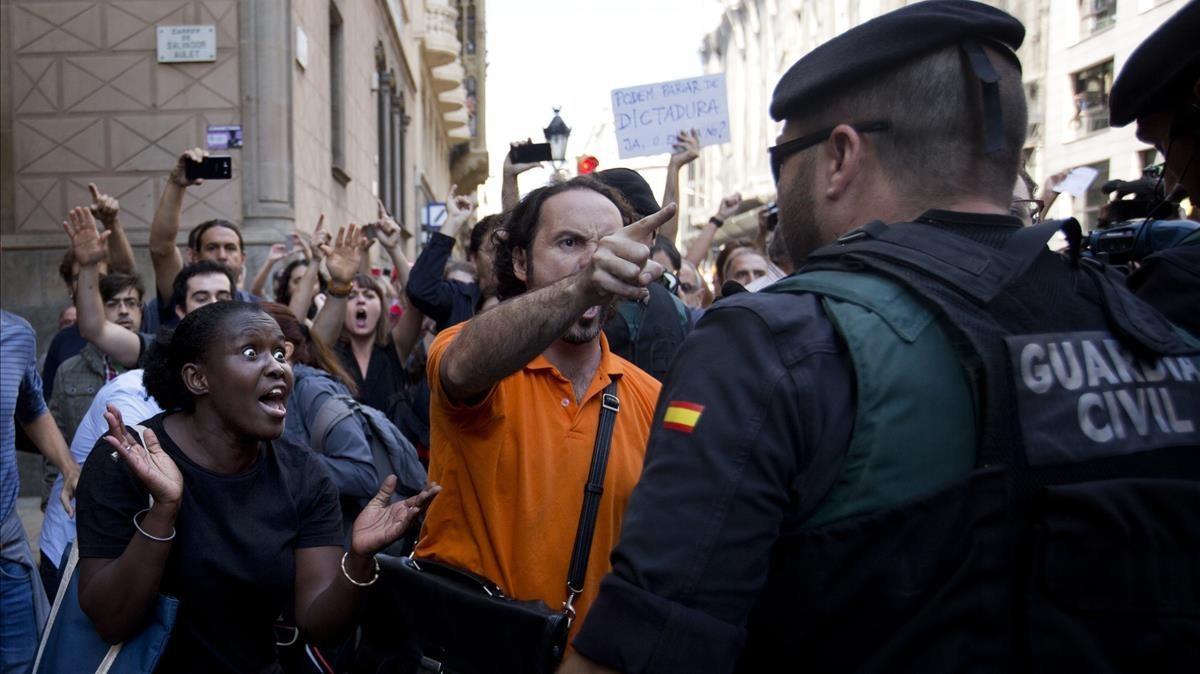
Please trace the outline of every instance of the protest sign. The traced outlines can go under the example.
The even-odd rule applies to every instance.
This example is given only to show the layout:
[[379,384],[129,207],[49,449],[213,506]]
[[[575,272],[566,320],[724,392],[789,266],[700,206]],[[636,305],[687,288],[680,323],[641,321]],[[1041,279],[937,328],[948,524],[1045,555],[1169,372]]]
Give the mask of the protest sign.
[[672,152],[677,133],[685,130],[698,129],[701,146],[724,143],[730,140],[725,78],[724,73],[720,73],[613,90],[611,94],[615,128],[620,159]]

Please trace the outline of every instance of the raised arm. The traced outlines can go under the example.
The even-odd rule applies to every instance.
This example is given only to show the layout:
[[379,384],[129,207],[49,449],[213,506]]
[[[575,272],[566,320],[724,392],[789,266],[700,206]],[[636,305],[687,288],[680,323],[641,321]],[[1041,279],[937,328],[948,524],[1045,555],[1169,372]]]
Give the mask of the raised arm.
[[1054,189],[1069,175],[1071,169],[1067,169],[1048,176],[1043,183],[1040,195],[1037,198],[1043,202],[1041,217],[1045,218],[1047,214],[1057,199],[1060,193]]
[[95,345],[102,351],[126,367],[135,367],[141,352],[141,339],[137,334],[107,320],[100,291],[100,277],[98,265],[105,257],[105,243],[112,232],[98,233],[91,211],[84,207],[77,207],[68,212],[68,221],[63,221],[63,227],[70,239],[74,258],[80,266],[75,299],[78,326],[82,337]]
[[[145,431],[145,448],[126,430],[119,411],[112,405],[105,415],[110,431],[104,438],[153,498],[153,504],[137,524],[143,533],[135,533],[120,556],[114,559],[80,558],[79,604],[103,639],[109,643],[120,643],[144,627],[146,617],[154,605],[174,536],[174,527],[183,491],[183,478],[174,462],[161,447],[152,430]],[[86,490],[89,494],[103,490],[111,485],[93,484]],[[97,479],[89,464],[89,473],[84,480]],[[90,504],[81,500],[81,508]]]
[[446,200],[447,218],[440,231],[432,235],[429,244],[417,258],[405,287],[405,291],[411,305],[440,324],[449,319],[456,292],[450,281],[446,281],[444,272],[446,264],[450,258],[458,232],[474,210],[475,204],[470,198],[455,194],[455,185]]
[[[675,146],[667,167],[666,180],[663,195],[663,203],[679,203],[679,185],[680,173],[684,166],[696,160],[699,156],[700,149],[697,130],[693,128],[690,132],[685,130],[677,134]],[[678,212],[660,229],[659,234],[674,241],[678,231]]]
[[541,166],[540,162],[514,164],[511,160],[511,147],[528,144],[532,141],[527,139],[523,141],[519,141],[510,145],[510,154],[505,157],[502,174],[501,206],[504,211],[508,211],[515,207],[520,200],[520,195],[518,183],[518,175],[533,168]]
[[376,238],[383,247],[393,264],[401,289],[407,285],[410,272],[411,264],[404,253],[402,247],[401,227],[388,213],[382,202],[377,199],[378,219],[374,224],[376,232]]
[[261,297],[266,297],[265,290],[271,271],[278,262],[288,255],[287,246],[282,243],[274,243],[271,247],[266,258],[256,274],[251,287],[250,292]]
[[735,193],[723,198],[719,207],[717,215],[710,219],[701,232],[690,244],[685,259],[697,267],[704,260],[708,253],[718,230],[728,218],[737,213],[741,203],[741,193]]
[[194,148],[181,154],[166,181],[154,214],[149,237],[149,249],[155,273],[155,285],[158,297],[168,301],[171,296],[174,279],[183,266],[183,258],[175,243],[179,232],[183,199],[187,186],[201,184],[204,180],[188,181],[186,177],[186,161],[200,162],[208,153],[200,148]]
[[136,275],[136,264],[131,246],[119,219],[119,201],[106,194],[102,194],[94,183],[89,183],[88,187],[93,200],[90,209],[97,220],[110,234],[107,245],[109,259],[108,264],[110,271]]
[[[314,319],[312,330],[321,340],[330,345],[336,344],[345,320],[345,311],[348,297],[354,277],[369,241],[357,225],[351,224],[346,227],[340,227],[332,245],[324,243],[318,245],[326,259],[326,266],[330,275],[330,281],[327,288],[326,300]],[[382,315],[379,320],[387,320]]]
[[455,402],[469,402],[477,399],[501,380],[524,366],[558,339],[589,307],[606,304],[614,298],[638,300],[648,295],[647,285],[662,275],[663,268],[650,259],[650,248],[644,242],[675,212],[675,205],[671,205],[601,240],[587,267],[547,287],[521,295],[473,318],[449,346],[441,360],[438,373],[443,390]]
[[301,279],[299,288],[293,293],[289,307],[291,311],[299,320],[304,321],[308,314],[309,309],[317,292],[318,282],[323,255],[318,244],[327,243],[328,232],[324,228],[325,216],[322,212],[311,239],[303,232],[298,229],[294,231],[298,243],[309,263]]
[[338,636],[347,625],[365,595],[363,586],[376,577],[374,555],[405,534],[441,489],[433,482],[419,493],[402,501],[388,504],[397,482],[395,475],[389,475],[375,495],[354,522],[349,550],[331,546],[296,549],[295,608],[297,624],[306,635],[318,641]]

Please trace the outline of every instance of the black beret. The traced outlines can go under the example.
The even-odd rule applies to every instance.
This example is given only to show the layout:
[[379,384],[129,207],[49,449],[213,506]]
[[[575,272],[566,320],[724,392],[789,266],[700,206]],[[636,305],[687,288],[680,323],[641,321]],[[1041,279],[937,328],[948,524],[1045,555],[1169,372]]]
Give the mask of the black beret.
[[600,171],[593,174],[596,179],[618,191],[632,207],[639,217],[645,217],[658,212],[660,208],[650,186],[640,174],[633,170],[626,168],[614,168]]
[[835,93],[846,85],[869,79],[881,72],[942,48],[972,38],[991,44],[1003,45],[1014,51],[1022,44],[1025,31],[1020,21],[1005,12],[981,3],[967,0],[928,0],[903,7],[861,24],[816,47],[793,65],[776,86],[769,112],[775,120],[783,120],[795,114],[822,97]]
[[1130,56],[1123,66],[1110,92],[1110,125],[1120,127],[1133,121],[1141,114],[1163,110],[1187,98],[1200,72],[1200,0],[1194,0],[1186,5],[1148,37]]

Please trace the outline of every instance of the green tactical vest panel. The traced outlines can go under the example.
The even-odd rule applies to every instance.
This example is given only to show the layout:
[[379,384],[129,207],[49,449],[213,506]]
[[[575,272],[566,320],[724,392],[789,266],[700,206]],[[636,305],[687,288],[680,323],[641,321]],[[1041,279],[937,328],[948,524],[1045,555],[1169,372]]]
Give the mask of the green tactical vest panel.
[[905,504],[967,477],[974,467],[976,434],[971,388],[948,336],[926,307],[900,286],[879,276],[835,271],[816,271],[790,277],[770,287],[767,292],[813,293],[823,296],[823,307],[846,343],[855,369],[857,409],[851,442],[840,477],[805,527],[812,528]]

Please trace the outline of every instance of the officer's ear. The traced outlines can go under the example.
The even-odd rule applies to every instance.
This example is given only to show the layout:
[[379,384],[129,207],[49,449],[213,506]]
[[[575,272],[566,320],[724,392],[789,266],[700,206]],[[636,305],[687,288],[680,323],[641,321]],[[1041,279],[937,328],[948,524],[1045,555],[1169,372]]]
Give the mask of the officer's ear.
[[867,160],[864,136],[848,124],[842,124],[835,127],[827,141],[821,144],[819,166],[824,168],[821,178],[825,195],[829,200],[836,200],[844,196],[856,180],[862,176]]

